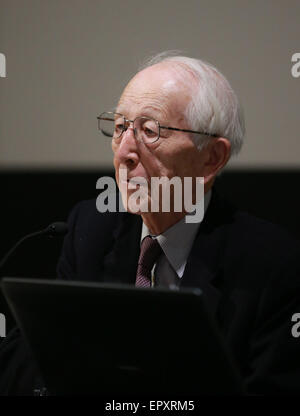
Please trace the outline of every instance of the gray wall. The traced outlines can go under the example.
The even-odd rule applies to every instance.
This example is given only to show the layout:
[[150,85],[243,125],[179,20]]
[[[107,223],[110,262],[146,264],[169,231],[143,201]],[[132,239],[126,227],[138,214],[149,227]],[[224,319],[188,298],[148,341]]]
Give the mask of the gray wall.
[[7,56],[7,78],[0,78],[0,169],[29,168],[108,168],[112,166],[112,154],[110,146],[96,131],[96,115],[113,106],[126,83],[134,73],[138,65],[150,54],[170,49],[178,49],[191,56],[203,58],[217,66],[227,77],[241,98],[246,113],[247,139],[241,155],[230,166],[244,168],[299,167],[300,144],[299,129],[299,115],[300,79],[291,76],[291,55],[300,51],[300,0],[241,0],[153,0],[149,1],[127,0],[0,0],[0,51]]

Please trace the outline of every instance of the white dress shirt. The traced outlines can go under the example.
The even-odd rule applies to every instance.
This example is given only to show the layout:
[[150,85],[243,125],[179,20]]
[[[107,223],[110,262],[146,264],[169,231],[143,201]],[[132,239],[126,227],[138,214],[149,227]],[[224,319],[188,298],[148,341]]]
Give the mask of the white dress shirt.
[[[149,235],[153,238],[157,239],[165,255],[161,255],[151,271],[154,275],[155,286],[163,287],[178,286],[183,275],[188,257],[201,222],[195,223],[191,223],[185,222],[185,217],[184,217],[161,234],[156,236],[151,235],[146,225],[143,222],[141,237],[141,242],[145,237]],[[204,199],[204,216],[207,210],[211,197],[211,190],[209,190]]]

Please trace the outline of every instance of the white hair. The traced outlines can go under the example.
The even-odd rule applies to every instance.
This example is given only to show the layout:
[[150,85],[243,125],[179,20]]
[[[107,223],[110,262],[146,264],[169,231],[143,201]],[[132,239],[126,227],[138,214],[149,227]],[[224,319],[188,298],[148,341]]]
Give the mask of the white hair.
[[[228,139],[231,144],[231,155],[238,154],[242,146],[245,133],[245,125],[243,111],[238,99],[235,93],[226,78],[213,66],[205,61],[184,56],[176,55],[171,51],[167,51],[156,55],[147,60],[140,69],[144,69],[159,63],[164,63],[171,62],[177,65],[176,72],[186,83],[191,84],[191,75],[197,80],[198,87],[193,91],[191,101],[187,107],[185,113],[185,117],[189,125],[191,130],[208,132]],[[211,140],[210,136],[194,134],[193,139],[199,151]]]

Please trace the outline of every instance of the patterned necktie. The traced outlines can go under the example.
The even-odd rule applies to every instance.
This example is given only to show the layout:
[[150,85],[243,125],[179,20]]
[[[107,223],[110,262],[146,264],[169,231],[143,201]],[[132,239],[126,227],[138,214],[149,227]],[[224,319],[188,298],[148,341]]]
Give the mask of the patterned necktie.
[[149,236],[147,236],[142,241],[136,276],[136,281],[135,286],[140,287],[151,287],[151,272],[154,265],[162,251],[157,239],[153,239]]

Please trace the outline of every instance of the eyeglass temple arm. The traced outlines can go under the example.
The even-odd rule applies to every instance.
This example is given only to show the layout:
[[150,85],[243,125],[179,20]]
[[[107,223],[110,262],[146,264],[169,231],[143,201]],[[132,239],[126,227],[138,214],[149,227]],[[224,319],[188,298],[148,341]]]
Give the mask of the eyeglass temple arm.
[[172,127],[160,126],[160,128],[176,131],[179,131],[192,133],[206,135],[214,137],[219,137],[219,135],[206,132],[202,132],[190,130],[184,129],[174,128]]

